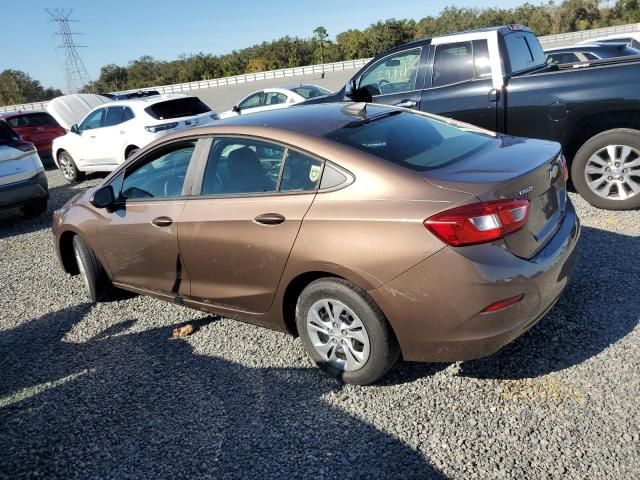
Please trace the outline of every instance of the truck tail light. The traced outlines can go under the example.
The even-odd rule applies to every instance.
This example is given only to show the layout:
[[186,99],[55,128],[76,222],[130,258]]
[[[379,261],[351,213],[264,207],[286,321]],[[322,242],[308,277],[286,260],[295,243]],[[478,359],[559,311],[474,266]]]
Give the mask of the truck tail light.
[[424,224],[426,228],[447,244],[455,247],[460,246],[484,243],[499,239],[522,228],[526,223],[529,211],[529,199],[510,199],[477,203],[456,208],[439,213],[425,220]]

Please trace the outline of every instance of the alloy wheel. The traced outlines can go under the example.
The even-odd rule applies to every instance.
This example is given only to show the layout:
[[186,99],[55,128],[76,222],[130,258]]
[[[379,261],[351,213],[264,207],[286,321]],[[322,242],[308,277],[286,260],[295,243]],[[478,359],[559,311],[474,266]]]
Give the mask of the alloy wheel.
[[322,299],[315,302],[311,307],[307,315],[307,328],[312,347],[320,355],[324,362],[341,371],[354,371],[364,367],[370,355],[370,340],[366,329],[363,323],[353,310],[343,303],[334,299]]
[[599,196],[611,200],[625,200],[636,195],[640,194],[640,152],[635,148],[625,145],[609,145],[597,151],[590,157],[585,166],[584,175],[588,187]]
[[73,180],[75,177],[75,168],[71,159],[68,155],[62,154],[59,158],[59,166],[66,180]]

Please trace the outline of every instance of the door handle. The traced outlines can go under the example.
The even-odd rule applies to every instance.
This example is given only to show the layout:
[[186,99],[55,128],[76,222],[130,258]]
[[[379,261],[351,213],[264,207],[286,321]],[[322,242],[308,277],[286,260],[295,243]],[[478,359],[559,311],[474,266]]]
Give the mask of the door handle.
[[267,225],[277,225],[282,223],[285,221],[285,217],[279,214],[275,213],[267,213],[256,216],[253,220],[257,223]]
[[396,106],[406,108],[413,108],[417,106],[417,102],[414,101],[409,99],[406,99],[396,104]]
[[156,218],[152,220],[152,224],[158,227],[167,227],[171,225],[172,223],[172,219],[168,217],[164,216],[162,216]]

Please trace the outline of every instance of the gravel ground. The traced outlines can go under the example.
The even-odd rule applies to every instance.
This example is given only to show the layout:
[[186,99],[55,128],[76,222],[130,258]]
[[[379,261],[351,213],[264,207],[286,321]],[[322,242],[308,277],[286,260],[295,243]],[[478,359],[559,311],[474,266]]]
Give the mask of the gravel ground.
[[[201,477],[206,478],[515,478],[640,478],[640,294],[640,212],[597,211],[573,194],[583,225],[580,262],[573,283],[548,316],[528,333],[490,358],[453,364],[398,364],[380,385],[366,387],[342,386],[312,366],[299,341],[285,335],[139,296],[98,306],[84,303],[81,280],[65,276],[55,258],[50,230],[50,213],[35,220],[24,220],[14,211],[0,214],[0,477],[129,478]],[[50,170],[51,212],[78,190],[99,182],[96,178],[75,187],[65,185],[60,174]],[[171,339],[172,328],[190,322],[197,330],[190,337]]]

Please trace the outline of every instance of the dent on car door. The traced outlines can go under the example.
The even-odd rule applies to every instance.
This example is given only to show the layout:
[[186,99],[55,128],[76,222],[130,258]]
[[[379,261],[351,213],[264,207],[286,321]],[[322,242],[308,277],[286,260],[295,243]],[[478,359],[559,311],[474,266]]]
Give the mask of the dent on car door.
[[192,158],[198,155],[197,140],[175,142],[155,149],[130,166],[111,182],[116,192],[117,204],[110,210],[100,210],[101,216],[98,223],[98,231],[100,247],[115,283],[142,290],[169,295],[176,294],[181,282],[176,282],[180,266],[177,235],[178,225],[185,203],[186,193],[191,187],[190,180],[193,167]]
[[438,114],[476,125],[494,131],[498,129],[498,106],[501,99],[494,85],[491,62],[487,40],[483,39],[433,45],[431,55],[432,73],[429,86],[423,91],[421,107],[423,111]]
[[419,108],[420,104],[421,91],[424,80],[423,70],[421,66],[422,48],[418,47],[395,53],[381,59],[375,63],[365,72],[361,76],[358,83],[358,88],[367,91],[371,96],[374,102],[413,108]]
[[190,294],[193,300],[239,311],[262,313],[270,308],[283,271],[303,219],[315,196],[324,163],[317,159],[277,144],[256,139],[227,137],[213,140],[205,167],[196,182],[198,194],[189,198],[181,218],[179,234],[179,243],[185,268],[189,275],[191,286]]

